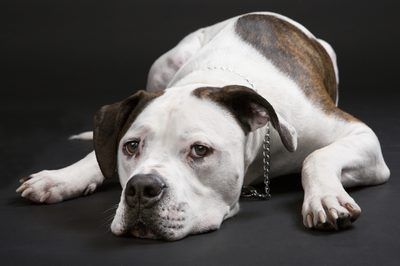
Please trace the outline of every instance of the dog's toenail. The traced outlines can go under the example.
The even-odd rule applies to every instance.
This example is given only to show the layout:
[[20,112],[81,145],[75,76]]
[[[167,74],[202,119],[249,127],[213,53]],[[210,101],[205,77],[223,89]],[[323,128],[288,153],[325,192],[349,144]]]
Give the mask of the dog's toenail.
[[348,204],[345,204],[345,207],[351,211],[354,211],[355,209],[350,203],[346,203]]
[[311,214],[307,214],[306,220],[307,218],[307,224],[308,228],[312,228],[313,224]]
[[336,220],[338,219],[338,214],[336,210],[332,208],[328,210],[330,211],[329,212],[333,219]]
[[325,215],[323,211],[319,211],[318,213],[319,219],[321,222],[322,223],[326,223],[326,219]]

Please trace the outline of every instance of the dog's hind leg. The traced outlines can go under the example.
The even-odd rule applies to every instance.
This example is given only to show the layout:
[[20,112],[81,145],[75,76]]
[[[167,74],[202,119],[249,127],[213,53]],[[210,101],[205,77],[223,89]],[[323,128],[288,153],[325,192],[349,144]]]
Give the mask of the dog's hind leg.
[[148,75],[147,88],[148,91],[158,91],[166,89],[180,68],[196,54],[228,24],[236,19],[232,18],[208,27],[203,28],[191,33],[184,38],[173,48],[162,55],[155,61],[151,67]]
[[200,29],[192,33],[187,36],[182,40],[173,48],[158,58],[153,64],[150,69],[148,77],[147,88],[148,91],[157,91],[164,90],[172,79],[181,66],[187,62],[203,45],[203,41],[204,29]]
[[17,193],[21,193],[21,196],[35,202],[42,203],[55,203],[72,198],[93,193],[97,187],[103,183],[104,178],[101,172],[94,154],[96,153],[92,152],[79,161],[71,165],[61,169],[55,170],[43,170],[19,181],[23,184],[16,190]]
[[388,180],[390,172],[384,161],[378,139],[371,129],[361,122],[349,122],[344,127],[343,134],[330,144],[311,153],[303,162],[302,175],[302,183],[304,190],[304,200],[302,209],[303,223],[307,228],[326,229],[338,229],[350,226],[352,222],[356,220],[361,213],[361,209],[349,194],[345,191],[344,187],[381,184]]

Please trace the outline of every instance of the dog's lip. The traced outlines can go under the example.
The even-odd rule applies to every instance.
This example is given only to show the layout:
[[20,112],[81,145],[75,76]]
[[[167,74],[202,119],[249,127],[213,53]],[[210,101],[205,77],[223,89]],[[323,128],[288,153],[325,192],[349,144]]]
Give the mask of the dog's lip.
[[139,238],[157,239],[159,238],[151,228],[143,222],[141,221],[139,221],[135,223],[129,231],[132,236]]

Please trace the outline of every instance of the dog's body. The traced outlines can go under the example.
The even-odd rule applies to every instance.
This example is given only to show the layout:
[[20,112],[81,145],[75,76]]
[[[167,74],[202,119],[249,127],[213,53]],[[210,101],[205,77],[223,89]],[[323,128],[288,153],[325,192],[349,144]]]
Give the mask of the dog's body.
[[383,159],[378,139],[368,126],[337,108],[338,96],[337,88],[338,76],[335,53],[328,43],[316,38],[300,24],[278,14],[262,12],[239,16],[197,31],[187,36],[174,48],[159,58],[153,65],[149,74],[147,92],[140,92],[119,103],[103,107],[98,113],[95,120],[94,139],[96,154],[92,153],[80,161],[64,169],[40,172],[31,176],[18,190],[25,197],[34,201],[52,203],[92,192],[108,177],[118,172],[123,192],[111,229],[117,235],[130,231],[133,235],[141,237],[158,237],[174,240],[190,234],[219,228],[223,220],[236,214],[239,208],[238,201],[242,184],[259,183],[263,168],[260,150],[268,121],[274,128],[271,133],[271,177],[300,172],[305,195],[302,212],[304,225],[309,228],[340,228],[348,226],[361,212],[360,208],[346,192],[343,187],[380,184],[388,180],[390,173]]

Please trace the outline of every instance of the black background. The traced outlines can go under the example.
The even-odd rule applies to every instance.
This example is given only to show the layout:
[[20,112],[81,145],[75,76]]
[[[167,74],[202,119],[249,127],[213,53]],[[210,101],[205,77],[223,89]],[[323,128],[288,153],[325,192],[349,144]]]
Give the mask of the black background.
[[[197,1],[182,0],[82,1],[23,1],[0,1],[1,52],[0,107],[0,159],[1,187],[0,252],[2,265],[27,263],[34,264],[136,264],[173,264],[244,265],[263,264],[278,265],[398,265],[400,256],[399,190],[400,118],[398,103],[399,95],[400,25],[398,1],[291,1],[287,0]],[[265,202],[242,202],[242,209],[239,215],[223,224],[219,231],[190,237],[174,243],[114,237],[108,230],[109,218],[113,213],[112,206],[118,202],[120,189],[116,180],[109,181],[94,195],[54,205],[34,205],[18,197],[14,191],[19,177],[44,169],[59,168],[77,160],[91,150],[90,144],[67,141],[68,136],[91,128],[92,115],[101,105],[122,99],[138,89],[145,88],[148,69],[157,57],[172,47],[189,32],[242,13],[261,10],[278,12],[297,20],[317,36],[331,43],[338,56],[340,76],[340,107],[361,119],[373,128],[380,139],[385,158],[392,172],[392,178],[387,185],[352,190],[351,194],[363,209],[363,214],[351,230],[333,233],[306,231],[301,224],[302,191],[298,175],[281,178],[272,182],[272,200]]]

